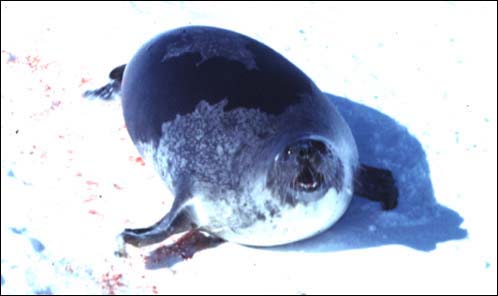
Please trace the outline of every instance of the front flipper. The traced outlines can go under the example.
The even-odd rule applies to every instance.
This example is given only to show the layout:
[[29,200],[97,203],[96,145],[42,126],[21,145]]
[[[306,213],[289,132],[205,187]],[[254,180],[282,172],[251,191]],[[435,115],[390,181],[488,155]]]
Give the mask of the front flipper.
[[150,227],[134,229],[125,229],[121,234],[122,239],[127,243],[139,247],[145,246],[160,242],[172,235],[195,228],[190,218],[188,208],[176,209],[174,208],[159,221]]
[[192,196],[190,189],[189,178],[178,178],[177,186],[175,190],[175,200],[170,211],[162,219],[151,226],[146,228],[130,229],[125,229],[120,235],[123,242],[139,247],[145,246],[157,243],[162,241],[174,234],[192,229],[196,227],[191,218],[191,207],[186,204]]
[[355,182],[354,194],[370,199],[370,200],[382,202],[384,210],[390,210],[396,208],[398,201],[398,190],[395,184],[395,181],[390,170],[376,168],[361,164],[356,173]]

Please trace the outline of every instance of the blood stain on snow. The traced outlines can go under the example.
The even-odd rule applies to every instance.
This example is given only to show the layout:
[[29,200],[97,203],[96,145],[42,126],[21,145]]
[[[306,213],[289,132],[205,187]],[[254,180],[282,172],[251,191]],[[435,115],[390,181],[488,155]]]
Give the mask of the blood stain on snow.
[[98,196],[95,194],[91,194],[90,196],[83,200],[83,202],[86,202],[84,203],[94,201],[101,197],[102,196]]
[[94,186],[98,186],[99,185],[98,182],[93,181],[89,180],[87,180],[86,183],[87,185]]
[[48,69],[49,63],[46,63],[42,64],[42,62],[41,58],[37,55],[31,56],[33,55],[29,55],[25,57],[25,62],[28,66],[28,67],[32,69],[33,72],[43,69],[44,70]]
[[144,259],[147,269],[154,269],[160,267],[170,267],[179,262],[192,258],[196,252],[219,245],[222,241],[221,239],[207,235],[197,229],[192,229],[181,237],[174,243],[170,245],[165,245],[160,247],[153,251],[147,256]]
[[80,81],[79,87],[80,85],[80,87],[91,81],[91,80],[90,78],[86,78],[82,77]]
[[144,166],[145,164],[144,159],[143,161],[142,157],[136,157],[135,160],[135,162],[139,164],[140,165]]
[[124,285],[121,281],[121,280],[123,276],[122,274],[116,274],[112,275],[108,272],[102,276],[102,287],[107,293],[112,295],[116,294],[116,289],[120,287],[123,287]]
[[54,100],[56,101],[52,101],[52,103],[50,109],[55,110],[55,108],[59,107],[61,105],[61,101],[59,100]]

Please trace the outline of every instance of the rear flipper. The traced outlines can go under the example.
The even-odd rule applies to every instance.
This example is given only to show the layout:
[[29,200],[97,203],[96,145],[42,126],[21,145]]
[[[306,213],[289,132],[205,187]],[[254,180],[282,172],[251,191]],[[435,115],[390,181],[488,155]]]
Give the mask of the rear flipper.
[[376,168],[361,164],[356,173],[355,182],[355,190],[354,194],[370,199],[370,200],[382,202],[383,208],[385,210],[390,210],[396,207],[398,203],[398,190],[395,184],[395,181],[390,170]]
[[201,250],[214,247],[224,242],[224,240],[222,239],[203,232],[199,228],[188,232],[171,245],[164,245],[159,247],[153,251],[147,256],[145,258],[146,268],[151,269],[155,269],[165,267],[170,268],[175,264],[186,260],[192,258],[195,253]]
[[123,77],[124,71],[126,64],[114,68],[110,73],[108,77],[112,80],[108,84],[98,89],[94,90],[88,90],[84,92],[83,96],[86,98],[99,98],[103,100],[110,100],[114,98],[119,92],[121,88],[122,79]]

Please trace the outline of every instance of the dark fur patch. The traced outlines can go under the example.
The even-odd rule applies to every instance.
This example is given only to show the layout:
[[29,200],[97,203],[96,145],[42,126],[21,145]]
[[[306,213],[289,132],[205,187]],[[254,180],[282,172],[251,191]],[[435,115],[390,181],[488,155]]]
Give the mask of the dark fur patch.
[[[191,114],[202,99],[213,105],[227,98],[226,112],[238,108],[257,109],[268,114],[278,115],[284,112],[288,107],[300,101],[303,94],[312,94],[312,82],[296,67],[275,51],[253,39],[233,32],[212,28],[190,27],[160,35],[145,45],[126,67],[122,91],[124,112],[130,134],[134,141],[150,142],[152,139],[156,144],[161,134],[161,124],[172,120],[178,115]],[[237,51],[228,51],[226,41],[232,39],[231,46],[247,54],[238,56]]]

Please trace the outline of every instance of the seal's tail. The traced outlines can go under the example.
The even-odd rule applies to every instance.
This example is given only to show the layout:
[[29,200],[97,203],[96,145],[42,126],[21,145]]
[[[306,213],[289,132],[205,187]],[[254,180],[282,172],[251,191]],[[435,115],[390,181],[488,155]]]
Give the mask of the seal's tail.
[[93,90],[88,90],[83,93],[83,97],[91,99],[98,98],[104,100],[112,100],[118,95],[121,88],[121,84],[126,64],[114,68],[110,73],[109,77],[111,81],[106,85],[100,88]]

